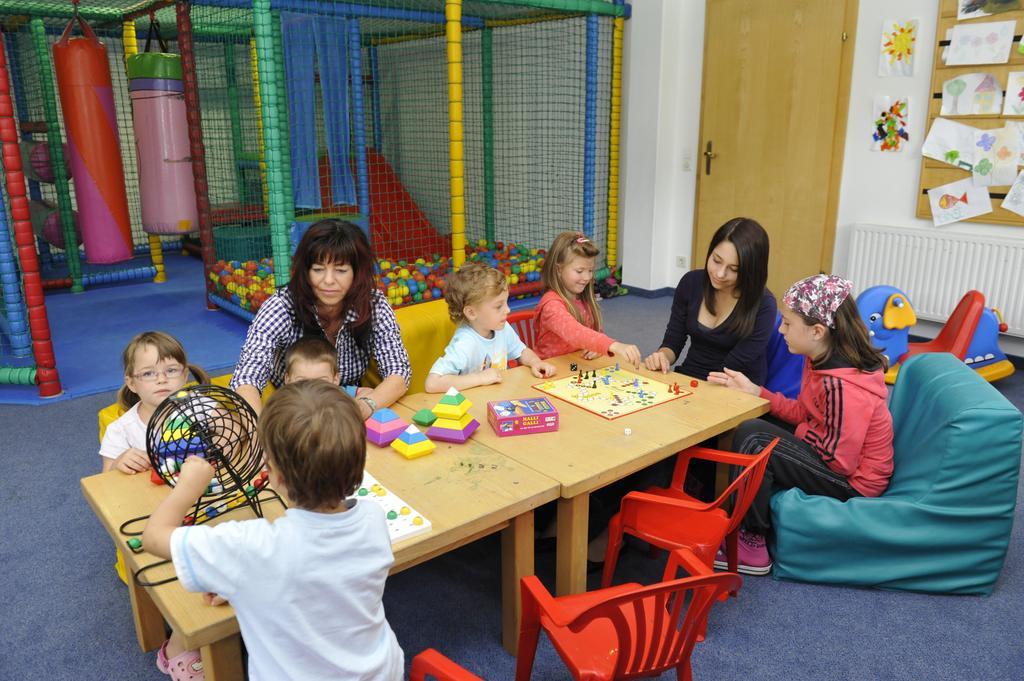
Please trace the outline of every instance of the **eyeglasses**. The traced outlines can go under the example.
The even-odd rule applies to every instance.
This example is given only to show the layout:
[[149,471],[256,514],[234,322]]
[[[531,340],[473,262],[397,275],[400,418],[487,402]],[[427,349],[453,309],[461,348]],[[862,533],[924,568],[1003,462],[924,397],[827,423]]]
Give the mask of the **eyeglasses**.
[[180,365],[174,365],[161,370],[149,370],[139,373],[133,375],[134,378],[147,383],[156,381],[161,374],[169,380],[176,379],[185,372],[185,368]]

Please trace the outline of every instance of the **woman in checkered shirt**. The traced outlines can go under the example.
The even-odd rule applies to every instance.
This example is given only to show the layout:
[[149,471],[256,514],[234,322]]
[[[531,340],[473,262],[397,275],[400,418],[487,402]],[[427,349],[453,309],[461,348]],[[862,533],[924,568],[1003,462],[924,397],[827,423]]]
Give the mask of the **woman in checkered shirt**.
[[358,385],[373,358],[383,379],[375,389],[360,391],[359,405],[365,418],[378,408],[392,404],[407,391],[411,373],[410,363],[393,310],[377,286],[372,250],[365,234],[358,226],[344,220],[326,219],[312,224],[299,243],[293,258],[293,274],[289,284],[263,303],[251,324],[230,384],[259,414],[261,407],[261,392],[268,382],[277,387],[283,383],[285,350],[303,336],[318,335],[326,338],[337,349],[339,378],[342,385]]

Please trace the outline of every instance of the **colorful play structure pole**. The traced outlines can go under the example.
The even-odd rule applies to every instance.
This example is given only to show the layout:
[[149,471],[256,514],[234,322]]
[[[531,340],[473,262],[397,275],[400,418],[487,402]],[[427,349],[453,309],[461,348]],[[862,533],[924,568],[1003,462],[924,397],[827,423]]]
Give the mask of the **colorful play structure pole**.
[[449,135],[451,210],[451,230],[453,269],[459,269],[465,260],[465,203],[463,123],[463,66],[461,17],[462,11],[462,0],[445,0],[446,36],[448,76]]
[[493,79],[493,29],[488,26],[481,30],[481,81],[482,103],[483,165],[484,209],[485,235],[489,243],[495,240],[494,164],[494,144]]
[[189,144],[199,226],[200,246],[204,270],[204,278],[207,294],[207,306],[211,309],[216,308],[208,299],[213,292],[213,286],[210,277],[215,260],[215,251],[212,227],[212,218],[206,169],[205,152],[202,135],[201,119],[190,9],[190,3],[179,1],[176,5],[177,37],[181,61],[189,140]]
[[33,17],[30,21],[30,29],[37,59],[41,93],[44,107],[47,129],[46,135],[54,174],[54,182],[64,238],[69,277],[72,282],[71,290],[76,293],[83,292],[83,288],[80,255],[77,236],[75,231],[67,168],[65,164],[56,96],[54,90],[53,72],[51,66],[45,26],[41,18]]
[[[272,15],[272,21],[274,44],[274,62],[276,70],[276,79],[278,90],[278,113],[281,123],[281,130],[286,131],[290,130],[288,107],[288,98],[284,62],[283,34],[280,13],[275,11]],[[284,135],[281,147],[285,216],[286,223],[290,225],[295,219],[294,199],[294,188],[292,176],[291,146],[288,141],[288,136]]]
[[224,52],[227,83],[227,92],[232,139],[233,167],[235,171],[236,193],[240,204],[244,203],[244,183],[242,169],[238,162],[242,160],[243,152],[241,118],[238,100],[237,76],[235,70],[235,52],[236,46],[234,42],[229,41],[224,44]]
[[272,253],[274,261],[274,281],[277,288],[284,287],[289,281],[291,272],[290,231],[285,200],[283,163],[284,159],[282,149],[287,139],[287,130],[282,129],[281,110],[277,80],[277,67],[275,61],[273,19],[270,9],[270,0],[252,0],[254,35],[257,59],[261,101],[260,111],[263,124],[265,157],[269,205],[268,215],[270,227]]
[[[259,165],[263,198],[263,212],[269,214],[269,195],[268,190],[265,140],[262,113],[256,116]],[[253,37],[249,42],[251,72],[254,106],[258,112],[262,112],[263,105],[261,95],[256,41]]]
[[[622,47],[625,18],[618,16],[613,19],[612,42],[612,63],[610,105],[608,197],[606,260],[608,268],[614,268],[617,264],[620,152],[621,118]],[[624,0],[615,0],[616,5],[623,5]]]
[[[148,234],[148,242],[150,255],[156,274],[153,281],[157,283],[167,282],[162,246],[159,236],[152,234]],[[126,65],[128,58],[138,53],[136,30],[134,19],[123,21],[122,28],[122,39]]]
[[586,61],[585,94],[584,153],[583,202],[583,232],[587,237],[594,238],[595,211],[596,153],[597,85],[599,35],[598,15],[591,14],[586,17]]
[[373,147],[378,153],[383,154],[382,143],[382,120],[380,96],[379,77],[378,49],[376,45],[370,45],[367,50],[368,54],[371,79],[371,107],[373,122]]
[[353,142],[356,164],[358,206],[361,217],[360,225],[365,233],[370,237],[370,213],[371,209],[369,189],[365,128],[365,117],[362,70],[360,20],[352,18],[348,20],[348,31],[349,63],[352,105]]
[[[36,367],[5,367],[0,370],[0,383],[30,384],[38,381],[40,397],[54,397],[62,392],[56,365],[36,250],[35,237],[31,223],[24,175],[21,166],[21,156],[10,91],[5,49],[0,44],[0,142],[15,243],[21,268],[24,302],[27,309],[28,327]],[[16,296],[21,290],[16,273],[10,278],[11,270],[16,263],[10,255],[11,238],[5,206],[0,202],[0,270],[3,281],[6,315],[14,346],[14,335],[18,336],[17,347],[24,351],[24,318],[20,304],[13,299],[8,304],[7,291],[14,291]],[[6,40],[0,33],[0,41]]]

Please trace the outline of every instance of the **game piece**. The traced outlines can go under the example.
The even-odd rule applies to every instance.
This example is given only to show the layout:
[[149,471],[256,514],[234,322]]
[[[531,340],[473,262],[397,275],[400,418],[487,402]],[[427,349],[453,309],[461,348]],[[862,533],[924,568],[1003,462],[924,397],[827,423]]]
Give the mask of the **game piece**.
[[624,429],[624,435],[628,437],[629,436],[631,436],[632,432],[631,428],[627,428],[629,427],[625,428]]
[[432,410],[424,408],[415,413],[412,418],[413,422],[421,426],[428,427],[433,424],[437,417]]
[[697,388],[699,383],[696,379],[690,381],[690,386],[693,388]]
[[367,439],[379,446],[387,446],[404,431],[409,424],[400,417],[392,410],[388,408],[383,408],[375,411],[366,422]]
[[391,447],[408,459],[413,459],[431,453],[437,446],[413,425],[409,425],[400,435],[391,442]]
[[[599,370],[600,379],[583,383],[576,374],[566,378],[534,384],[534,388],[608,419],[614,419],[630,413],[690,395],[691,391],[681,390],[678,394],[666,384],[651,378],[641,377],[630,371],[616,371],[610,366]],[[658,385],[665,386],[663,391]]]
[[502,437],[553,431],[558,430],[558,412],[547,398],[526,398],[513,400],[488,402],[488,420],[497,435]]
[[138,553],[143,550],[142,545],[142,540],[136,537],[133,537],[127,541],[127,545],[134,553]]
[[427,432],[427,437],[436,440],[459,443],[464,443],[479,426],[479,422],[467,411],[472,407],[472,403],[454,388],[450,388],[433,410],[434,414],[437,418]]
[[614,371],[616,372],[620,371],[620,365],[617,361],[614,367]]
[[570,372],[576,372],[578,369],[578,365],[575,363],[570,363]]
[[381,506],[385,513],[390,540],[392,544],[415,536],[431,529],[431,522],[424,518],[403,500],[381,484],[368,472],[364,472],[363,480],[353,496],[361,502],[375,503]]

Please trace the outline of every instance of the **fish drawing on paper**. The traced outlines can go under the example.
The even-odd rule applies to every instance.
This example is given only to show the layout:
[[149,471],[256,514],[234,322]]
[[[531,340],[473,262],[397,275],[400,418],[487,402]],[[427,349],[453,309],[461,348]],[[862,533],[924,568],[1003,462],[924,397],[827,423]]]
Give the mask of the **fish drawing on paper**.
[[968,204],[967,192],[958,197],[949,194],[945,194],[941,196],[938,202],[939,207],[946,210],[951,208],[959,203]]

